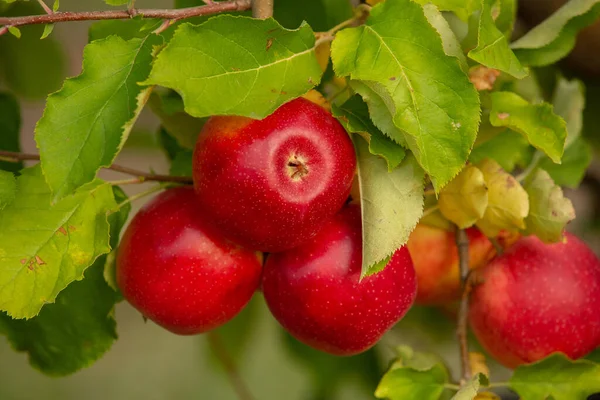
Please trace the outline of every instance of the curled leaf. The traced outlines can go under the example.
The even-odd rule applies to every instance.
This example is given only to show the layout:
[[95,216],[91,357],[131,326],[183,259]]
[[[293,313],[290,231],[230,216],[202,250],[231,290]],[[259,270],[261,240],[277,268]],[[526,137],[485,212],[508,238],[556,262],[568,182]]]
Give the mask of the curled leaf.
[[456,178],[455,178],[440,192],[439,203],[440,210],[443,215],[462,229],[472,226],[475,222],[483,217],[488,204],[488,191],[483,174],[478,168],[472,165],[467,165]]

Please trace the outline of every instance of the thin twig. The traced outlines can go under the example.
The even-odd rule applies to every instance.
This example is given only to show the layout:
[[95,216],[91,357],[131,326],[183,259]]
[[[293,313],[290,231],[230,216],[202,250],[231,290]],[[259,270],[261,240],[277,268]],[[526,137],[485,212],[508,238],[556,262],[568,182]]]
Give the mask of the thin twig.
[[265,19],[273,16],[273,12],[274,0],[252,0],[252,14],[254,18]]
[[207,337],[211,348],[222,364],[233,387],[236,392],[239,399],[242,400],[253,400],[253,397],[238,371],[234,361],[222,341],[218,333],[214,331],[207,332]]
[[522,173],[515,177],[515,178],[518,182],[522,182],[536,169],[543,157],[543,153],[538,150],[536,150],[529,165],[527,167]]
[[[172,182],[176,183],[189,184],[193,183],[192,178],[181,176],[171,176],[167,175],[153,174],[119,165],[114,164],[105,168],[118,172],[137,177],[140,184],[141,183],[146,181],[167,182]],[[12,162],[17,162],[25,160],[40,160],[40,156],[37,154],[24,153],[5,151],[0,151],[0,160]]]
[[456,334],[459,342],[462,375],[461,373],[461,385],[465,383],[471,378],[472,374],[469,357],[469,353],[467,340],[468,318],[468,309],[471,286],[469,278],[469,239],[464,229],[456,229],[456,244],[458,249],[460,274],[462,293],[458,317]]
[[137,9],[133,8],[122,10],[89,11],[79,12],[57,12],[50,14],[13,17],[0,17],[0,25],[17,27],[26,25],[49,24],[60,22],[95,20],[103,20],[128,19],[135,15],[140,15],[144,18],[148,18],[172,20],[179,20],[194,17],[233,11],[244,11],[251,8],[251,0],[228,0],[230,1],[216,2],[200,6],[178,9]]

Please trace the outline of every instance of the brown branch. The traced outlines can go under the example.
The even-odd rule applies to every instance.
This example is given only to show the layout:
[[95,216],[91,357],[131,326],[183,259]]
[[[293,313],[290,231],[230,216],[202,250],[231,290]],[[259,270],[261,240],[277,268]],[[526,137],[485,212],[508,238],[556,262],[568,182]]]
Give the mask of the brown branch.
[[469,353],[467,340],[468,324],[468,309],[471,286],[469,276],[469,239],[464,229],[456,229],[456,244],[458,249],[460,274],[462,293],[458,316],[457,328],[456,333],[459,344],[461,364],[462,373],[461,378],[461,384],[463,384],[471,378],[472,374],[469,357]]
[[273,16],[273,12],[274,0],[252,0],[252,14],[254,18],[265,19]]
[[49,14],[41,15],[10,17],[0,17],[0,25],[16,27],[18,26],[42,24],[51,24],[61,22],[99,20],[128,19],[140,14],[144,18],[148,18],[163,19],[173,21],[194,17],[233,11],[244,11],[251,8],[251,0],[231,0],[222,2],[214,2],[201,6],[179,9],[139,9],[131,8],[124,10],[91,11],[77,12],[57,12]]
[[[137,170],[127,167],[115,164],[105,168],[118,172],[136,177],[139,183],[147,181],[166,182],[170,182],[186,184],[192,184],[193,182],[190,177],[176,176],[153,174]],[[23,153],[7,151],[0,151],[0,160],[12,162],[17,162],[27,160],[40,160],[40,156],[37,154]]]
[[253,400],[253,397],[238,371],[234,361],[222,341],[218,333],[214,331],[207,332],[207,337],[211,348],[222,364],[229,379],[240,400]]

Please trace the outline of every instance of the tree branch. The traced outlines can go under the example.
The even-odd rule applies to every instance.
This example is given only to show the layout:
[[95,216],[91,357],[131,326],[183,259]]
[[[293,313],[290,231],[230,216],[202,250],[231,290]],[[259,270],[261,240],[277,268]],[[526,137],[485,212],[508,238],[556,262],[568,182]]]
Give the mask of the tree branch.
[[42,15],[23,16],[15,17],[0,17],[0,25],[15,27],[27,25],[46,24],[51,24],[59,22],[98,20],[128,19],[138,15],[147,18],[163,19],[173,21],[194,17],[233,11],[242,11],[250,9],[252,5],[250,0],[231,0],[222,2],[212,2],[202,6],[179,9],[141,9],[129,8],[125,10],[90,11],[78,12],[58,12]]
[[242,400],[253,400],[253,397],[240,375],[233,360],[222,341],[218,333],[214,331],[207,332],[207,337],[211,348],[222,364],[232,385],[236,392],[239,399]]
[[460,274],[462,293],[458,317],[457,328],[456,333],[459,344],[462,373],[461,380],[461,385],[465,383],[471,378],[472,374],[470,365],[468,345],[467,341],[468,323],[468,308],[471,289],[469,262],[469,239],[464,229],[456,229],[456,244],[458,249]]
[[[169,182],[187,184],[192,184],[193,182],[190,177],[164,175],[156,174],[152,174],[115,164],[105,168],[136,177],[139,183],[147,181],[165,182]],[[25,160],[40,160],[40,156],[36,154],[23,153],[6,151],[0,151],[0,160],[11,162],[17,162]]]
[[273,12],[274,0],[252,0],[252,14],[254,18],[265,19],[273,16]]

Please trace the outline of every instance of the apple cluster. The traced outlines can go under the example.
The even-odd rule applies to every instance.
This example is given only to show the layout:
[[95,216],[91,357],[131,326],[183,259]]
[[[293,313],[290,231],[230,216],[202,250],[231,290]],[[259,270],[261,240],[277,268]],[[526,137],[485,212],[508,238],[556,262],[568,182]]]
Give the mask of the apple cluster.
[[[383,270],[360,280],[362,261],[362,228],[360,206],[348,201],[356,170],[356,157],[350,137],[336,119],[322,107],[300,97],[283,105],[263,120],[232,116],[212,116],[205,124],[196,144],[193,159],[193,186],[166,190],[138,211],[122,237],[117,259],[117,282],[125,298],[146,317],[173,333],[188,335],[202,333],[227,323],[244,308],[256,291],[261,290],[269,310],[281,325],[299,340],[315,348],[336,355],[353,355],[371,348],[415,303],[436,306],[451,304],[461,297],[458,258],[453,232],[419,223],[407,245],[397,250]],[[578,359],[600,345],[600,261],[579,239],[567,233],[563,243],[545,244],[535,237],[512,238],[503,242],[506,251],[499,256],[489,239],[474,227],[467,231],[470,241],[470,267],[480,269],[482,280],[473,290],[469,319],[475,335],[492,356],[508,367],[536,361],[557,350]]]

